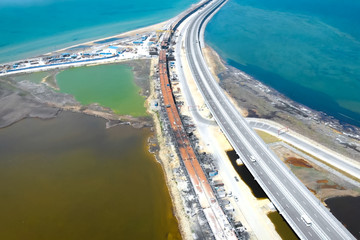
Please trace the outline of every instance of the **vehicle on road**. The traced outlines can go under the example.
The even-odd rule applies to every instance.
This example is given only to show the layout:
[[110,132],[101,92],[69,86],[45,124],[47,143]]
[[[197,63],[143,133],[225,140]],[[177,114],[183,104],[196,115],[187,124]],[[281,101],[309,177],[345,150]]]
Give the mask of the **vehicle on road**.
[[251,154],[250,159],[252,162],[256,162],[256,158],[252,155]]
[[312,225],[312,221],[311,220],[307,215],[303,214],[301,217],[301,218],[307,226],[311,226]]

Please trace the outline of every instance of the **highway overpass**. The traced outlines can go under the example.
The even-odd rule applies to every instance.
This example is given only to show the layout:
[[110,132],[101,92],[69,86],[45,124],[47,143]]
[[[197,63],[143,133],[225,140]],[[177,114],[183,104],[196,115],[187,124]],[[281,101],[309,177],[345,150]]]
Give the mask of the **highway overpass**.
[[246,121],[227,98],[211,74],[205,62],[201,49],[204,45],[203,40],[203,35],[204,29],[208,21],[225,2],[224,0],[215,0],[193,14],[186,25],[187,28],[184,40],[185,49],[190,68],[197,85],[214,117],[224,133],[244,163],[267,194],[270,199],[279,211],[301,239],[355,239],[350,233],[321,203],[289,170],[267,147],[251,128]]

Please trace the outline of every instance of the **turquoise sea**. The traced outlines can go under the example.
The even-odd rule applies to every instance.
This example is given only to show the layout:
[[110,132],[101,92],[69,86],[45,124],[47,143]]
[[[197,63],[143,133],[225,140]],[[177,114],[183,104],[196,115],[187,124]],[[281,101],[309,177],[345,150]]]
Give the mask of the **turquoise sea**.
[[10,0],[0,0],[0,63],[12,61],[44,53],[90,40],[106,37],[127,31],[161,22],[169,19],[186,9],[192,4],[197,2],[197,0],[185,0],[177,1],[155,0],[150,1],[144,0],[118,1],[120,0]]
[[215,16],[210,22],[206,29],[205,38],[208,44],[212,47],[231,65],[245,72],[282,93],[291,99],[317,110],[322,111],[344,122],[360,126],[360,0],[300,0],[296,1],[282,0],[230,0]]
[[[300,0],[296,1],[280,0],[230,0],[209,23],[205,35],[206,41],[230,64],[249,74],[294,100],[317,110],[322,111],[344,122],[360,126],[360,0]],[[156,0],[152,1],[138,0],[129,1],[105,0],[0,0],[0,63],[36,55],[89,40],[110,36],[115,34],[167,20],[187,8],[198,0],[186,0],[174,1]]]

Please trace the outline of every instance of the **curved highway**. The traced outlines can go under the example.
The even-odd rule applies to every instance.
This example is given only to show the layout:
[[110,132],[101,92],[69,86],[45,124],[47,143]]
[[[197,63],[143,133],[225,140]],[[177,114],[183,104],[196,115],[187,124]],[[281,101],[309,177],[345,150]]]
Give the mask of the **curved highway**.
[[206,64],[201,51],[202,34],[208,20],[207,18],[215,13],[219,7],[226,2],[223,0],[215,0],[191,16],[187,29],[185,38],[185,49],[190,68],[193,76],[208,106],[217,122],[237,153],[267,194],[270,199],[301,239],[355,239],[350,233],[315,197],[289,170],[267,147],[264,143],[255,133],[244,119],[227,98],[211,74]]

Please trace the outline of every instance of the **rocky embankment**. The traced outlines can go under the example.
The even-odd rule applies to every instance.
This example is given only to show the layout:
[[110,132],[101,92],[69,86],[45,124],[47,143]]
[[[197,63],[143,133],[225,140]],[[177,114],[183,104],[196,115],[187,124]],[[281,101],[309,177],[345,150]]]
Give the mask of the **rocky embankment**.
[[296,102],[293,101],[280,93],[241,71],[227,64],[218,56],[216,52],[209,48],[206,51],[213,72],[217,75],[221,86],[237,104],[242,111],[245,117],[262,118],[272,120],[286,126],[299,133],[349,157],[360,161],[360,128],[348,124],[342,123],[330,116],[322,112],[316,111]]

